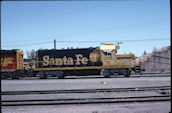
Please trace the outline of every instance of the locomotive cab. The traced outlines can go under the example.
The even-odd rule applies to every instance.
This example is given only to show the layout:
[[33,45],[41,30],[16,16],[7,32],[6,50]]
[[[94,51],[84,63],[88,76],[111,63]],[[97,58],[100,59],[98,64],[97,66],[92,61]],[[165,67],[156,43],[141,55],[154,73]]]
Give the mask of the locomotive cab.
[[117,52],[117,49],[119,49],[119,46],[118,45],[110,44],[105,44],[107,45],[100,46],[101,55],[100,53],[101,57],[101,62],[104,64],[102,65],[107,67],[108,66],[113,66],[115,61],[115,56]]
[[104,66],[104,69],[101,70],[101,74],[105,76],[105,77],[109,77],[111,75],[118,75],[122,74],[126,76],[124,77],[129,77],[130,73],[131,73],[131,69],[133,69],[135,64],[135,55],[131,53],[127,54],[126,53],[122,54],[118,54],[117,51],[120,48],[119,45],[107,44],[106,45],[100,46],[100,51],[102,66]]

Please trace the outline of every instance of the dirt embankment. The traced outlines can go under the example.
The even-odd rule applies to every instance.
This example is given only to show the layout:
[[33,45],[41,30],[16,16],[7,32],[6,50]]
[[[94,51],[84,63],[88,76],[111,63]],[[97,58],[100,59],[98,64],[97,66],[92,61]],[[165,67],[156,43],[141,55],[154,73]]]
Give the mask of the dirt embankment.
[[148,53],[142,56],[137,58],[136,61],[137,65],[141,60],[141,68],[146,70],[144,71],[147,72],[158,72],[156,73],[161,72],[159,73],[164,72],[164,73],[167,72],[171,72],[171,46],[168,46],[161,48],[158,50],[153,51],[152,53]]

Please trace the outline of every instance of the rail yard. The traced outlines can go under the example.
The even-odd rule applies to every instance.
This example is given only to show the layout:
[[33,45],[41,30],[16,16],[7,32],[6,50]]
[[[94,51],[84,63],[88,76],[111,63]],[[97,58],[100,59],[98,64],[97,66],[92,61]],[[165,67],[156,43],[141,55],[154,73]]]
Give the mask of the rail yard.
[[24,1],[13,2],[13,0],[2,0],[1,7],[2,37],[0,54],[1,66],[0,72],[1,74],[1,113],[172,113],[171,106],[171,59],[170,12],[170,2],[167,0],[142,0],[87,0],[82,1],[78,0],[59,0],[35,2],[30,1],[22,2]]
[[55,113],[59,112],[72,113],[78,113],[82,112],[87,113],[121,113],[126,112],[133,113],[137,112],[158,113],[170,113],[171,91],[171,87],[170,83],[171,73],[146,73],[141,75],[137,74],[132,74],[129,78],[119,76],[107,78],[99,75],[89,76],[70,76],[64,79],[54,79],[50,78],[46,79],[32,78],[27,78],[19,80],[11,80],[13,79],[2,80],[2,90],[1,94],[2,98],[1,102],[2,108],[3,113],[19,113],[27,112],[32,113]]
[[[106,44],[95,48],[89,47],[90,48],[70,49],[62,49],[58,50],[54,49],[48,50],[40,50],[36,51],[35,63],[31,62],[24,62],[22,50],[3,50],[2,53],[1,64],[2,84],[1,88],[2,90],[1,94],[2,98],[1,103],[3,113],[21,113],[25,112],[34,113],[79,113],[83,112],[88,113],[125,113],[123,112],[134,113],[140,112],[147,113],[170,113],[171,91],[171,87],[170,83],[171,73],[169,69],[169,58],[158,56],[158,61],[154,61],[157,59],[146,58],[153,62],[153,64],[146,66],[143,58],[139,59],[132,53],[119,53],[116,51],[120,48],[118,44]],[[157,56],[156,54],[169,56],[169,47],[166,53],[160,51],[150,55],[150,57]],[[156,62],[162,63],[162,61],[167,63],[162,66],[155,65]],[[155,72],[149,70],[156,70]],[[157,66],[157,70],[154,68]]]

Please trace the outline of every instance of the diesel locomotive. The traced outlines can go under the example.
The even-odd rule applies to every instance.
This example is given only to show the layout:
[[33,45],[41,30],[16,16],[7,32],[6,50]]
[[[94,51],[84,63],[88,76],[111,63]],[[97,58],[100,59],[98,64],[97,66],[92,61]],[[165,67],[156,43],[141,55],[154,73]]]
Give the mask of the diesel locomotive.
[[[29,67],[29,63],[28,66],[23,66],[23,52],[20,50],[1,50],[1,73],[4,77],[11,76],[11,78],[16,78],[19,76],[30,75],[28,74],[29,72],[31,76],[38,76],[42,79],[44,79],[48,77],[53,77],[64,78],[65,76],[74,75],[96,75],[100,74],[104,76],[105,77],[109,77],[112,75],[125,75],[125,77],[129,77],[131,72],[132,71],[136,72],[140,71],[140,66],[136,65],[135,59],[135,55],[132,53],[117,54],[117,50],[120,48],[119,45],[111,44],[106,44],[95,48],[89,47],[91,48],[69,49],[58,49],[44,50],[40,50],[36,51],[36,59],[34,65],[34,66]],[[8,54],[6,53],[11,53],[12,54]]]
[[18,76],[22,76],[23,74],[23,51],[19,50],[1,50],[1,78],[16,78]]

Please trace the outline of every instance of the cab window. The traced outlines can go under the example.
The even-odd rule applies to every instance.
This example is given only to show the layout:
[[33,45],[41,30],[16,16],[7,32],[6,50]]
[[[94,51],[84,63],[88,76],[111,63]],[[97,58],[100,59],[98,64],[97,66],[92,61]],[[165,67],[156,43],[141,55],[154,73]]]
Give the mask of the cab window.
[[104,55],[112,55],[112,52],[110,51],[108,52],[104,52]]

